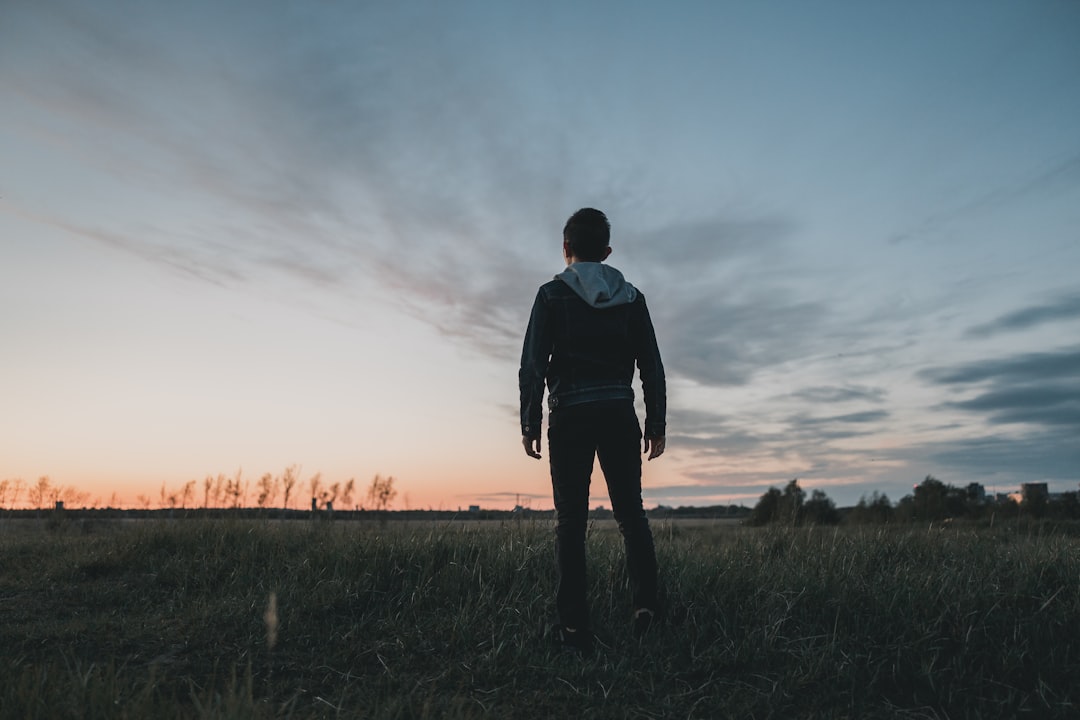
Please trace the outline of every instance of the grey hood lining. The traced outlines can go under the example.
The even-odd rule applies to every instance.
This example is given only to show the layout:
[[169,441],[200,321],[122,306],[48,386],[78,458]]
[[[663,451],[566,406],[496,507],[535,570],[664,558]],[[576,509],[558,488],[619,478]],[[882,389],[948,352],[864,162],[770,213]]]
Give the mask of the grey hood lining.
[[575,262],[567,267],[565,271],[555,275],[555,279],[560,280],[568,285],[577,295],[594,308],[608,308],[633,303],[639,292],[624,277],[620,271],[611,266],[596,262]]

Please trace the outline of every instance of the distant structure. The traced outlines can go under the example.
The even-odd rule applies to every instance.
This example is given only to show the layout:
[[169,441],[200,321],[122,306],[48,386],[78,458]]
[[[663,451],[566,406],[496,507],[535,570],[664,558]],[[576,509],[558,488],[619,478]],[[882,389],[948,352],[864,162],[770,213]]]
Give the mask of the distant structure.
[[476,514],[480,512],[480,506],[478,505],[470,505],[468,511],[471,514]]
[[1048,483],[1043,482],[1041,483],[1025,483],[1021,484],[1021,495],[1024,501],[1029,502],[1046,502],[1049,498]]
[[985,502],[987,497],[985,488],[981,483],[973,482],[968,485],[966,489],[968,500],[978,503],[982,503]]

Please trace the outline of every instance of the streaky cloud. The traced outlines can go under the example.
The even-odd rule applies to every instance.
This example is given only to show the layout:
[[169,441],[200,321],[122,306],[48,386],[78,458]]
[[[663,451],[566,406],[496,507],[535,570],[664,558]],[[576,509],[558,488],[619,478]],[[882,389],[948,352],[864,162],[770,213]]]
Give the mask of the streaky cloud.
[[817,386],[802,389],[791,394],[791,397],[808,402],[826,404],[860,401],[879,403],[884,401],[888,392],[882,388],[863,386],[844,385],[846,386]]
[[970,363],[951,368],[928,368],[917,374],[924,380],[962,390],[975,385],[978,389],[977,394],[966,399],[945,402],[937,407],[983,414],[987,422],[994,425],[1017,424],[1041,425],[1050,430],[1060,427],[1070,427],[1080,434],[1080,348],[1073,347],[1045,353],[1031,353]]
[[915,374],[923,380],[942,385],[962,385],[986,381],[1007,382],[1043,382],[1054,379],[1080,379],[1080,346],[1046,352],[1025,353],[1008,357],[971,362],[949,367],[934,367],[921,369]]
[[1056,428],[1049,431],[1043,430],[1018,435],[999,433],[924,445],[916,450],[931,461],[957,473],[962,480],[990,483],[1002,480],[1007,482],[1056,481],[1067,483],[1075,489],[1080,476],[1077,471],[1080,466],[1080,445],[1076,441],[1075,429]]
[[794,422],[810,425],[815,425],[841,423],[856,423],[854,424],[875,422],[886,419],[890,416],[890,412],[883,410],[872,410],[824,417],[800,417]]
[[1006,332],[1026,329],[1057,321],[1080,319],[1080,294],[1073,294],[1062,297],[1055,301],[1018,310],[1001,316],[993,321],[972,327],[965,334],[970,337],[983,338]]

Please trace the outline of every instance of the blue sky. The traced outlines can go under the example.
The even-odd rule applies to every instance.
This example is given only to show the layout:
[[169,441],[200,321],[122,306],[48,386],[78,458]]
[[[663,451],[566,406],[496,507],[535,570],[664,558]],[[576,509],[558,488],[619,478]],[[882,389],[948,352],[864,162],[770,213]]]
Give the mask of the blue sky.
[[5,348],[0,383],[0,475],[133,494],[241,468],[253,476],[295,464],[338,480],[393,474],[414,506],[550,504],[546,468],[521,453],[516,422],[516,363],[534,289],[560,269],[561,223],[579,206],[600,206],[613,220],[614,265],[646,293],[671,383],[668,455],[646,467],[649,503],[748,502],[794,476],[846,504],[875,489],[897,500],[925,475],[1008,490],[1030,480],[1072,490],[1080,477],[1080,45],[1080,6],[1074,2],[858,3],[516,3],[40,3],[17,0],[0,12],[0,326]]

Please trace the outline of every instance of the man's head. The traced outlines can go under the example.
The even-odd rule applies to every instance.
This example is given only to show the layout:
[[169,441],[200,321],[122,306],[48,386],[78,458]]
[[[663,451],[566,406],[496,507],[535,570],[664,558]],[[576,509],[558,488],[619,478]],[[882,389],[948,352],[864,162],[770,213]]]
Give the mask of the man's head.
[[563,234],[564,254],[568,261],[573,260],[588,262],[603,262],[610,254],[610,225],[604,213],[592,208],[582,208],[571,216],[564,227]]

